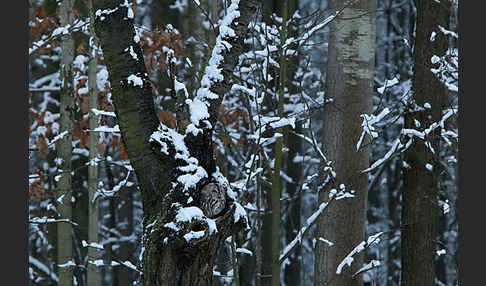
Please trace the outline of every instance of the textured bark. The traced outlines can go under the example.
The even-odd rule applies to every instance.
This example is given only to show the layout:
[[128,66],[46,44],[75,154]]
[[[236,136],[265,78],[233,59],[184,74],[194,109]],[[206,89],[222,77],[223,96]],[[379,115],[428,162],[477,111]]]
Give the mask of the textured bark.
[[[403,169],[402,216],[402,244],[401,248],[402,266],[401,285],[407,286],[412,285],[435,285],[435,259],[438,209],[437,205],[438,173],[440,166],[436,156],[427,148],[422,140],[415,138],[414,142],[405,153],[405,160],[410,167]],[[433,55],[443,56],[448,48],[448,39],[438,29],[438,24],[447,29],[449,21],[450,5],[449,1],[441,1],[440,4],[434,1],[416,0],[417,9],[416,34],[414,43],[413,60],[414,64],[413,71],[412,86],[413,102],[422,107],[427,103],[431,104],[431,109],[421,109],[411,112],[405,116],[405,128],[417,129],[415,120],[419,121],[422,129],[428,128],[432,123],[441,120],[443,102],[447,99],[447,89],[429,70],[435,66],[430,62]],[[437,155],[439,151],[440,130],[437,129],[426,137]],[[427,170],[426,164],[432,164],[433,171]],[[434,30],[436,34],[435,40],[431,41],[431,35]],[[412,101],[410,106],[414,107]]]
[[[345,184],[347,190],[354,190],[355,197],[338,201],[334,204],[319,218],[317,223],[315,261],[315,285],[350,286],[363,284],[361,274],[353,279],[352,275],[363,266],[363,253],[354,256],[354,261],[350,267],[345,267],[340,275],[336,274],[337,267],[345,257],[364,239],[366,212],[368,177],[360,172],[369,166],[369,147],[363,147],[356,151],[356,145],[362,130],[361,125],[362,121],[361,114],[371,112],[371,100],[374,72],[375,36],[376,32],[375,21],[376,0],[357,1],[341,13],[330,25],[329,53],[326,77],[326,98],[332,98],[333,102],[324,106],[323,117],[323,151],[328,160],[332,161],[336,177],[333,183],[327,184],[324,189],[319,192],[319,203],[328,201],[330,188],[339,188],[338,184]],[[329,3],[332,11],[340,9],[345,4],[341,1],[333,0]],[[320,236],[335,243],[332,247],[318,240]],[[325,181],[325,173],[322,169],[321,179]]]
[[[74,101],[73,76],[73,68],[72,64],[74,55],[74,43],[71,34],[62,39],[61,44],[62,55],[61,62],[61,73],[63,81],[60,103],[60,133],[67,132],[67,134],[60,140],[58,148],[58,156],[62,161],[60,168],[62,172],[57,188],[57,197],[62,197],[61,203],[57,207],[61,219],[72,219],[72,213],[71,201],[72,193],[71,171],[72,163],[72,137],[73,123]],[[73,260],[73,253],[72,226],[68,223],[60,223],[57,227],[58,238],[57,239],[57,264],[61,265]],[[61,3],[60,12],[60,22],[61,26],[65,26],[74,22],[73,6],[74,0],[66,0]],[[59,286],[73,285],[73,268],[70,266],[66,267],[58,267]]]
[[[149,138],[157,129],[159,122],[156,116],[150,85],[147,75],[140,45],[134,41],[135,33],[132,20],[128,15],[128,10],[122,1],[108,0],[99,0],[94,2],[95,20],[95,30],[100,42],[109,74],[113,101],[123,141],[126,147],[127,153],[135,172],[141,192],[144,215],[144,246],[142,262],[144,285],[211,285],[213,264],[213,259],[219,246],[228,236],[244,227],[247,222],[243,218],[235,223],[234,217],[235,205],[227,198],[227,208],[215,219],[218,232],[193,243],[186,243],[183,235],[193,230],[208,230],[209,226],[199,223],[188,223],[181,226],[182,230],[175,233],[163,225],[174,220],[175,214],[174,205],[186,206],[199,204],[198,192],[209,180],[201,180],[195,189],[188,190],[195,201],[191,204],[187,203],[187,198],[177,182],[178,168],[182,162],[175,159],[174,145],[169,147],[169,155],[160,152],[160,146],[149,143]],[[210,125],[215,127],[222,98],[231,88],[231,75],[243,46],[243,40],[247,33],[249,21],[256,9],[254,1],[241,1],[239,6],[240,16],[231,25],[236,34],[236,38],[226,39],[231,45],[231,50],[223,52],[224,59],[220,66],[224,79],[212,86],[211,91],[219,95],[218,99],[209,100]],[[186,136],[184,140],[191,156],[197,159],[200,166],[205,169],[210,179],[216,170],[212,150],[212,129],[203,125],[203,132],[197,135]],[[143,83],[141,87],[129,83],[126,78],[133,74],[141,78]],[[139,59],[134,59],[126,49],[131,46]],[[179,186],[173,189],[173,185]]]

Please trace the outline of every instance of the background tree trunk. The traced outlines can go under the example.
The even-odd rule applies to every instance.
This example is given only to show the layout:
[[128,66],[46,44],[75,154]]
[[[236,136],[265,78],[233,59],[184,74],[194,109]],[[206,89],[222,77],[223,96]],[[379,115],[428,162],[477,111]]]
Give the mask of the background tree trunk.
[[[121,196],[122,202],[120,206],[119,204],[120,211],[119,215],[123,228],[119,231],[122,236],[126,238],[134,233],[133,220],[133,192],[137,188],[133,188],[125,188],[121,192]],[[134,254],[133,256],[134,250],[132,247],[132,242],[127,241],[120,242],[119,254],[118,258],[122,261],[129,261],[135,265]],[[132,277],[134,271],[125,267],[121,267],[118,271],[119,279],[119,286],[130,286],[133,279]]]
[[[88,243],[98,243],[99,211],[99,201],[95,196],[98,189],[98,162],[95,160],[98,159],[98,144],[99,134],[96,132],[91,132],[90,135],[89,161],[88,170],[88,192],[89,196],[88,207],[88,216],[89,220],[88,225]],[[94,113],[92,109],[98,109],[97,69],[98,59],[97,47],[94,35],[93,26],[94,20],[92,12],[90,15],[90,22],[91,26],[90,33],[93,41],[89,43],[90,58],[88,74],[89,102],[90,109],[89,114],[89,127],[91,131],[98,127],[98,116]],[[92,286],[97,286],[101,285],[101,279],[99,269],[96,265],[90,263],[98,258],[98,249],[89,246],[88,251],[88,260],[87,285]],[[92,2],[90,0],[90,6],[92,6]]]
[[[401,281],[404,286],[412,285],[435,286],[435,259],[438,212],[438,183],[440,164],[436,155],[439,151],[440,129],[433,131],[426,138],[434,150],[435,154],[420,139],[416,138],[411,146],[405,153],[405,160],[409,167],[403,168],[402,217],[402,243],[401,247],[402,275]],[[416,5],[417,10],[416,29],[416,34],[414,42],[413,58],[412,99],[409,103],[412,110],[405,117],[405,128],[417,129],[416,120],[420,123],[420,130],[430,127],[433,122],[438,122],[442,115],[443,104],[447,98],[447,89],[434,75],[430,69],[435,67],[431,61],[432,55],[443,56],[448,49],[448,38],[439,29],[438,24],[448,30],[450,17],[450,1],[437,1],[417,0]],[[435,40],[431,41],[432,32],[436,32]],[[431,109],[423,108],[426,103],[430,103]],[[431,164],[433,169],[429,170],[426,165]]]
[[[333,99],[333,102],[324,106],[323,117],[323,151],[328,160],[332,161],[336,176],[335,181],[338,185],[327,184],[325,189],[319,191],[319,204],[329,200],[329,191],[333,188],[339,189],[339,183],[345,184],[348,191],[355,190],[354,198],[338,201],[334,204],[318,219],[316,236],[315,277],[315,285],[349,286],[362,284],[361,275],[353,279],[352,275],[363,266],[363,254],[355,256],[351,267],[346,267],[340,275],[336,274],[337,267],[345,257],[364,239],[368,181],[368,176],[360,172],[369,166],[370,147],[361,147],[357,153],[356,146],[362,130],[361,125],[362,121],[361,114],[366,113],[371,113],[371,103],[374,72],[375,39],[376,31],[376,0],[368,0],[356,2],[346,9],[330,24],[329,54],[326,76],[326,99]],[[329,6],[332,12],[343,7],[343,1],[331,0]],[[333,247],[319,240],[320,236],[334,243]]]
[[[73,72],[74,42],[71,35],[68,35],[61,40],[62,55],[61,64],[61,77],[63,81],[60,104],[60,133],[67,132],[65,136],[60,140],[58,149],[59,157],[62,161],[60,167],[62,171],[58,184],[57,197],[62,198],[57,208],[61,219],[72,219],[72,203],[71,199],[72,195],[71,169],[72,165],[72,133],[73,127],[74,105]],[[70,261],[74,262],[73,257],[73,250],[72,227],[70,223],[60,223],[57,227],[58,236],[57,241],[58,245],[57,250],[57,265],[64,265]],[[61,26],[71,25],[74,21],[73,0],[66,0],[61,3],[60,10],[60,22]],[[59,285],[64,286],[73,285],[73,266],[66,266],[62,267],[58,267]]]

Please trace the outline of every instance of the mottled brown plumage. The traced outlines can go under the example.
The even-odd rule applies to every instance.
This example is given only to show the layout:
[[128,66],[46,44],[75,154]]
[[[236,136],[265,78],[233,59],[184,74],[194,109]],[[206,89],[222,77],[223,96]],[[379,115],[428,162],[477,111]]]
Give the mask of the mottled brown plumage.
[[225,193],[223,189],[218,184],[214,183],[209,183],[202,188],[201,192],[200,207],[205,215],[210,218],[214,217],[221,213],[225,206],[226,202]]

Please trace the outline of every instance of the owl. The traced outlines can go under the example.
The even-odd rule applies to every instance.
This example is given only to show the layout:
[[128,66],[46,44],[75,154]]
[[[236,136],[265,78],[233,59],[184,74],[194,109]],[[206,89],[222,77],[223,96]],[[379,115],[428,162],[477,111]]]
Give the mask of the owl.
[[207,217],[212,218],[216,216],[221,213],[225,206],[226,202],[225,193],[223,189],[218,184],[214,183],[209,183],[202,188],[201,193],[200,206],[203,212]]

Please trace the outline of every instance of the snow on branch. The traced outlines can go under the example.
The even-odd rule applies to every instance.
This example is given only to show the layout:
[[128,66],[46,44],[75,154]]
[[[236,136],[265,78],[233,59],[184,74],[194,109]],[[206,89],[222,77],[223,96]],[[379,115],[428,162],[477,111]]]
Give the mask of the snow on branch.
[[302,36],[296,39],[295,38],[291,38],[287,39],[287,40],[283,46],[283,49],[287,49],[292,43],[298,43],[299,46],[301,46],[307,42],[309,38],[311,38],[315,33],[323,28],[333,21],[339,14],[341,14],[344,9],[349,6],[354,2],[357,0],[352,0],[347,3],[341,8],[333,13],[325,19],[320,23],[316,25],[309,30],[305,32]]
[[353,273],[353,278],[357,276],[358,275],[376,268],[380,266],[381,264],[382,263],[378,260],[371,260],[370,263],[365,264],[365,265],[354,274]]
[[[119,266],[121,265],[129,269],[142,273],[138,268],[129,261],[128,260],[126,261],[111,261],[111,266]],[[101,267],[105,266],[104,261],[101,259],[97,259],[99,260],[89,260],[88,263],[96,266],[97,267]]]
[[37,270],[57,283],[59,281],[58,277],[53,270],[52,270],[40,261],[37,259],[29,255],[29,264],[35,268]]
[[397,77],[395,77],[391,80],[385,80],[385,82],[383,86],[378,88],[377,91],[378,93],[383,94],[388,87],[391,87],[399,83],[399,81]]
[[305,234],[307,234],[311,226],[314,225],[318,218],[327,208],[334,200],[339,200],[345,198],[353,197],[353,195],[346,193],[342,190],[343,191],[338,192],[334,190],[336,192],[331,192],[329,201],[321,203],[319,207],[305,222],[303,227],[299,231],[295,238],[286,246],[284,248],[280,254],[279,259],[279,263],[282,264],[285,260],[292,252],[296,247],[298,245],[302,243],[302,239]]
[[58,223],[69,223],[75,226],[78,226],[78,224],[68,219],[59,219],[49,218],[45,216],[43,217],[34,217],[30,219],[29,218],[29,223],[38,224]]
[[[363,241],[354,248],[342,261],[338,266],[336,272],[336,274],[340,275],[345,265],[346,267],[346,264],[349,268],[354,260],[353,256],[354,256],[361,252],[372,245],[375,244],[379,243],[380,239],[379,238],[383,233],[382,231],[371,236],[365,241]],[[358,271],[355,275],[357,275]]]
[[376,161],[368,168],[362,171],[361,172],[361,173],[365,173],[370,172],[374,170],[378,167],[385,163],[386,161],[390,159],[395,152],[402,147],[403,147],[403,144],[401,143],[399,138],[397,138],[394,142],[392,146],[384,156]]
[[449,90],[454,92],[458,92],[458,49],[449,49],[445,55],[441,57],[434,55],[431,59],[431,63],[439,66],[436,68],[432,68],[431,71]]
[[[193,240],[198,241],[205,239],[209,235],[219,232],[218,231],[215,220],[212,219],[205,216],[202,210],[198,207],[194,206],[186,207],[182,207],[178,206],[179,208],[175,217],[174,220],[164,224],[164,227],[178,233],[187,229],[183,226],[186,224],[189,224],[197,222],[202,223],[207,226],[202,230],[196,231],[191,229],[186,233],[182,236],[187,243],[191,243]],[[164,242],[166,242],[168,238],[164,238]]]
[[[200,84],[200,88],[196,91],[196,97],[192,100],[187,98],[186,102],[189,107],[191,121],[186,130],[186,134],[191,132],[195,135],[202,131],[200,124],[202,120],[206,120],[209,119],[210,115],[208,111],[210,104],[208,100],[214,100],[219,99],[220,96],[211,90],[215,84],[223,81],[224,77],[222,71],[224,59],[224,52],[228,53],[233,46],[228,42],[230,38],[235,38],[238,36],[231,26],[232,22],[236,19],[240,17],[239,4],[240,0],[233,0],[230,5],[226,10],[226,14],[219,24],[219,33],[216,39],[214,48],[213,48],[211,56],[206,67]],[[206,124],[210,122],[207,120]]]
[[58,39],[62,37],[81,30],[84,28],[86,28],[89,23],[89,20],[84,20],[80,19],[75,21],[72,25],[68,24],[62,27],[57,27],[51,34],[51,35],[33,43],[31,48],[29,46],[29,56],[32,55],[51,42]]
[[390,111],[388,108],[384,108],[379,114],[375,116],[375,115],[362,114],[361,116],[363,119],[362,125],[363,129],[363,131],[359,140],[356,147],[358,152],[360,148],[365,135],[367,134],[371,136],[373,139],[378,137],[378,133],[376,132],[375,125],[376,124],[382,120],[386,115],[390,113]]
[[95,202],[97,198],[101,196],[106,197],[112,197],[118,193],[122,187],[130,187],[134,185],[134,183],[129,181],[128,181],[130,174],[133,171],[129,169],[128,170],[126,177],[115,185],[111,190],[106,190],[103,188],[99,188],[96,192],[93,197],[93,201],[91,202]]
[[189,151],[184,141],[185,136],[181,135],[175,130],[161,123],[157,131],[154,132],[150,137],[149,142],[155,142],[159,144],[161,148],[160,151],[169,157],[169,148],[175,148],[175,154],[174,158],[184,161],[187,165],[178,167],[179,170],[183,172],[177,179],[178,183],[182,184],[184,191],[194,188],[201,179],[209,177],[206,171],[201,165],[200,167],[198,160],[190,155]]
[[106,111],[97,109],[96,108],[92,108],[91,110],[93,113],[93,114],[97,116],[102,115],[107,116],[116,117],[115,113],[113,112]]

